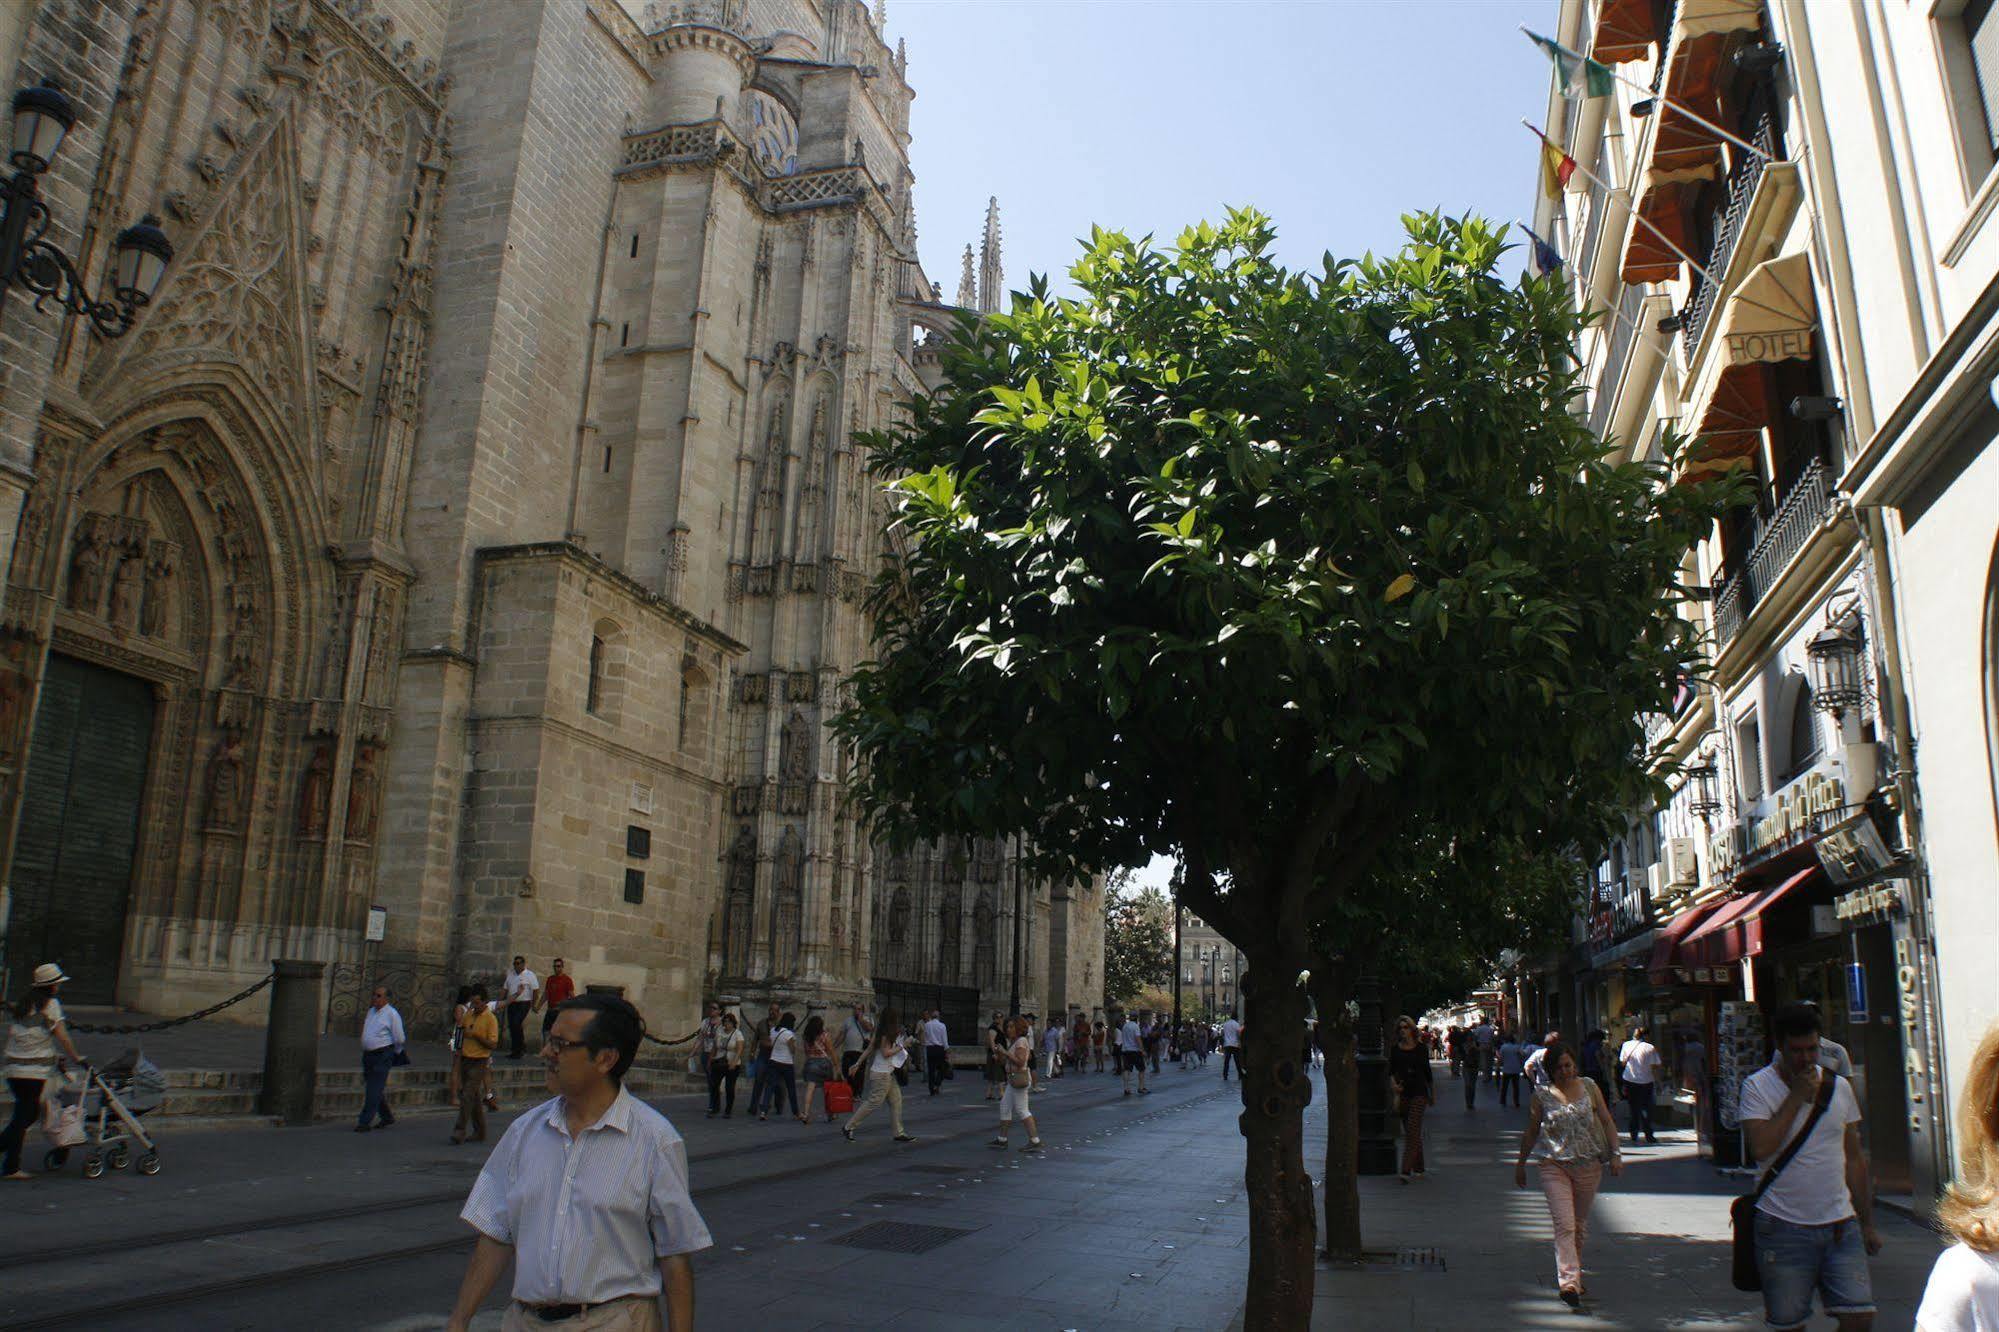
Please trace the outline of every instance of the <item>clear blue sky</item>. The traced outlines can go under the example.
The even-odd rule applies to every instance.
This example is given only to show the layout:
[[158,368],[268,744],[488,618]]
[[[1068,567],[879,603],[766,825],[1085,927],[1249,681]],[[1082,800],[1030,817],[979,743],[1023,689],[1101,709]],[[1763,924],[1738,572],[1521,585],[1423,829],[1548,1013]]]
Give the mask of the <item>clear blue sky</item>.
[[[1427,208],[1531,221],[1536,167],[1533,141],[1517,119],[1542,119],[1551,66],[1516,28],[1550,29],[1557,11],[1550,0],[889,0],[888,36],[908,43],[920,251],[929,277],[955,296],[964,244],[978,241],[989,195],[1000,198],[1008,286],[1023,286],[1030,271],[1065,272],[1092,222],[1170,241],[1189,222],[1218,218],[1228,204],[1252,204],[1274,217],[1285,263],[1312,268],[1325,249],[1343,257],[1400,246],[1402,213]],[[1164,884],[1171,865],[1161,859],[1141,874],[1142,881]]]
[[1520,22],[1544,31],[1555,23],[1555,0],[907,0],[888,0],[888,36],[908,43],[920,249],[930,278],[955,295],[963,245],[978,240],[988,195],[1000,198],[1008,286],[1023,286],[1030,271],[1065,271],[1092,222],[1171,240],[1188,222],[1218,218],[1227,204],[1252,204],[1275,218],[1286,263],[1313,267],[1324,249],[1342,257],[1399,245],[1401,213],[1430,207],[1532,221],[1534,143],[1517,118],[1541,119],[1549,89],[1550,64],[1516,29]]

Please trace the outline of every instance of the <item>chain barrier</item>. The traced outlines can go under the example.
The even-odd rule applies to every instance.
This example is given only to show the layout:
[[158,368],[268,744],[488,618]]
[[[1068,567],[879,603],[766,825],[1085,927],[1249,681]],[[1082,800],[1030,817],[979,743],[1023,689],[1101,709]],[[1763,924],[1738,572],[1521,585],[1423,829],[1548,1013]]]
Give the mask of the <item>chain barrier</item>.
[[698,1026],[695,1030],[680,1038],[674,1040],[670,1040],[653,1035],[650,1031],[642,1029],[642,1035],[644,1039],[664,1046],[670,1047],[690,1043],[700,1036],[700,1030]]
[[245,999],[274,982],[274,971],[232,996],[208,1007],[184,1016],[137,1024],[117,1025],[89,1025],[77,1023],[65,1023],[71,1031],[87,1034],[134,1034],[168,1030],[202,1020]]

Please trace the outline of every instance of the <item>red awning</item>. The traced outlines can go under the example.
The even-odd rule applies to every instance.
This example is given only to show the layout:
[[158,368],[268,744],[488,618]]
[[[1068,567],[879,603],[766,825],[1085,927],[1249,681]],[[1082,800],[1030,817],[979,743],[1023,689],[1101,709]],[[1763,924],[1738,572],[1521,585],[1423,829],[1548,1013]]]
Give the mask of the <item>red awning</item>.
[[1761,916],[1782,898],[1822,872],[1820,866],[1814,865],[1801,870],[1774,887],[1737,898],[1719,911],[1686,941],[1682,951],[1693,965],[1708,967],[1729,965],[1743,958],[1757,956],[1762,950]]
[[1667,983],[1671,978],[1671,971],[1675,964],[1675,954],[1682,941],[1711,911],[1711,906],[1703,905],[1683,911],[1660,929],[1648,961],[1647,970],[1654,983]]

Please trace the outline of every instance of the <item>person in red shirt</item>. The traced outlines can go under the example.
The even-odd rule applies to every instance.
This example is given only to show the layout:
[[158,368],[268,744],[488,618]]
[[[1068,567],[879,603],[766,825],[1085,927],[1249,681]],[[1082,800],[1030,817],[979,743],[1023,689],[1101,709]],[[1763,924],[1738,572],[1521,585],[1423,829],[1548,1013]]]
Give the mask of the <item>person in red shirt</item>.
[[576,989],[574,978],[565,971],[563,960],[555,957],[546,982],[536,999],[536,1007],[545,1009],[541,1027],[545,1038],[554,1022],[558,1005],[574,996]]

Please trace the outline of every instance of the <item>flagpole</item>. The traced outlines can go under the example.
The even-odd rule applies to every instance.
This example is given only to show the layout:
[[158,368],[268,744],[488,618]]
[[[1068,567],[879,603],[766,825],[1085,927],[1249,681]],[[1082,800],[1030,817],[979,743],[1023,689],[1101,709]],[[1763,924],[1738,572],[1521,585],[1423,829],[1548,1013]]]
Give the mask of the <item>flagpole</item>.
[[[1599,302],[1598,308],[1612,316],[1632,331],[1633,336],[1642,341],[1650,341],[1654,350],[1662,355],[1670,355],[1671,339],[1661,337],[1655,332],[1648,334],[1638,321],[1627,315],[1613,302]],[[1582,282],[1579,294],[1586,310],[1590,308],[1592,299],[1586,282]],[[1517,219],[1512,222],[1515,227],[1533,238],[1536,234]]]
[[[1569,58],[1596,64],[1614,79],[1664,104],[1695,123],[1711,131],[1731,143],[1768,161],[1776,161],[1769,152],[1746,141],[1688,108],[1683,104],[1648,86],[1619,73],[1614,66],[1582,56],[1550,38],[1540,37],[1522,24],[1518,29],[1532,40],[1546,43]],[[1662,58],[1669,54],[1662,51]]]
[[[1719,297],[1724,285],[1712,272],[1684,250],[1640,212],[1634,203],[1627,210],[1635,221],[1651,232],[1673,252],[1704,277]],[[1738,290],[1729,298],[1742,300],[1784,318],[1794,318],[1794,312],[1781,311]],[[1576,168],[1589,180],[1603,187],[1608,196],[1615,188],[1585,167],[1581,166],[1580,161],[1568,155],[1571,161],[1576,161]],[[1520,123],[1546,142],[1545,136],[1524,117],[1520,117]]]

